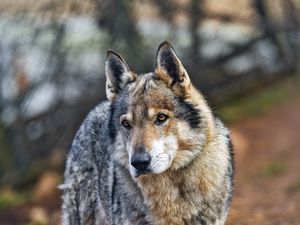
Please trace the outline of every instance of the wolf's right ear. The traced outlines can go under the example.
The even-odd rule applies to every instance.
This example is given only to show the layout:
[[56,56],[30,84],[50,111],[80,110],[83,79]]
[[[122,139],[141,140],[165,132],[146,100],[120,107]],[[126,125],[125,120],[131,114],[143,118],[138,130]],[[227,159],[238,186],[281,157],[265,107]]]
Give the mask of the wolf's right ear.
[[130,82],[134,81],[136,79],[136,75],[131,71],[129,67],[126,63],[124,59],[117,53],[111,50],[108,50],[107,53],[105,68],[106,78],[106,93],[108,100],[112,102],[123,88]]

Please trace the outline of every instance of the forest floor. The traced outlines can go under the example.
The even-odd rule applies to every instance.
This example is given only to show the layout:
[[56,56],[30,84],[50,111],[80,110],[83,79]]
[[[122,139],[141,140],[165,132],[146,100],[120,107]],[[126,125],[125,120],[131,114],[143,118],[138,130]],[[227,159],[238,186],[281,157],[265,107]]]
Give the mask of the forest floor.
[[[300,94],[299,85],[296,89],[294,85],[289,84],[282,89],[290,90],[293,89],[293,95],[285,97],[285,100],[269,106],[261,112],[242,116],[241,118],[232,122],[230,126],[232,133],[233,141],[235,148],[235,190],[232,204],[226,225],[293,225],[300,224],[300,105]],[[47,224],[56,225],[60,224],[60,207],[61,203],[59,191],[52,191],[61,180],[54,174],[50,172],[44,175],[38,185],[34,189],[34,193],[30,204],[27,202],[10,208],[0,209],[0,221],[1,225],[15,225],[19,224],[32,225],[43,225]],[[250,105],[248,100],[248,105],[240,105],[238,110],[253,111],[253,106],[261,97],[253,95],[250,99]],[[231,108],[226,110],[231,116],[233,113],[242,114]],[[12,194],[8,187],[7,195]],[[281,98],[278,95],[276,99]],[[251,105],[250,109],[246,108]]]
[[235,182],[235,191],[232,206],[230,210],[227,225],[300,225],[300,94],[297,97],[279,105],[272,107],[261,115],[248,118],[233,124],[231,127],[235,149],[235,161],[236,165]]

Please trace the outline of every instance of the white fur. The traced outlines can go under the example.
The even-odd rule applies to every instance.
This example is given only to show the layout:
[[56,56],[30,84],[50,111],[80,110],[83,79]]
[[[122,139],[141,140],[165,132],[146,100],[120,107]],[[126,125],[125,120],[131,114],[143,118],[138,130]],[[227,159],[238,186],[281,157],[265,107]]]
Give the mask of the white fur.
[[161,173],[165,171],[170,167],[173,160],[176,154],[178,146],[177,143],[177,139],[172,135],[170,136],[164,137],[153,141],[152,144],[151,148],[149,152],[151,159],[150,170],[151,168],[152,172],[157,174]]
[[128,151],[129,158],[128,162],[129,160],[129,171],[133,178],[135,178],[137,173],[136,169],[131,165],[131,159],[133,150],[131,149],[132,150]]
[[[149,168],[153,173],[157,174],[165,172],[171,165],[174,158],[175,158],[178,147],[176,137],[172,135],[170,136],[164,137],[154,141],[152,143],[151,149],[147,152],[150,154],[151,158],[151,163],[149,167]],[[135,168],[129,163],[129,170],[132,177],[136,177],[137,172]],[[129,159],[131,159],[132,154],[132,150],[128,152],[129,156]]]

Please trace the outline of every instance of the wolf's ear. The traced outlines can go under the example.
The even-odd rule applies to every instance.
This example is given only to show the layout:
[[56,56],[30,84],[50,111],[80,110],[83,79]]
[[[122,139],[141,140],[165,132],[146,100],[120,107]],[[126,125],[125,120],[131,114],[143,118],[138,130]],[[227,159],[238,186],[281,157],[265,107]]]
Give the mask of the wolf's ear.
[[130,82],[134,81],[136,78],[136,76],[130,69],[123,58],[117,53],[113,51],[109,50],[108,49],[107,54],[105,67],[106,79],[106,92],[107,98],[111,101],[113,101],[122,89]]
[[165,41],[159,45],[156,56],[156,65],[155,72],[156,76],[164,81],[171,86],[175,85],[173,84],[179,84],[175,86],[178,86],[184,87],[190,84],[190,79],[186,71],[181,62],[177,56],[173,48],[169,42]]

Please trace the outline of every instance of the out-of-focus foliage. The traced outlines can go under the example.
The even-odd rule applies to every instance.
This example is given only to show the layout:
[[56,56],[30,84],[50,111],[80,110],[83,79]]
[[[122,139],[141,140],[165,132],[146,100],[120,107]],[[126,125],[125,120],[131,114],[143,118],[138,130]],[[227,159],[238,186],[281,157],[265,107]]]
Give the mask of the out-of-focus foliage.
[[300,82],[299,77],[292,77],[266,87],[263,89],[258,90],[253,93],[252,94],[234,98],[228,101],[224,104],[218,106],[217,112],[226,123],[230,123],[237,122],[250,116],[259,115],[266,112],[272,107],[277,104],[292,100],[297,96],[299,92]]
[[147,72],[153,70],[155,50],[160,42],[167,39],[172,43],[186,66],[194,83],[214,102],[222,102],[232,97],[297,70],[299,63],[299,2],[290,0],[182,0],[148,1],[90,0],[84,1],[68,0],[10,1],[0,0],[0,141],[0,184],[20,185],[35,178],[45,168],[55,168],[60,167],[75,131],[88,111],[100,101],[104,99],[104,65],[106,49],[111,48],[121,53],[135,72]]

